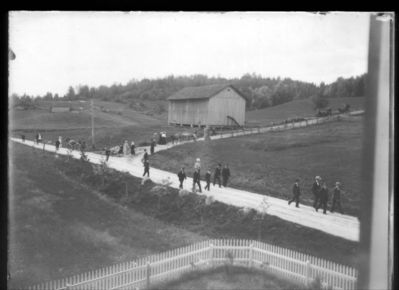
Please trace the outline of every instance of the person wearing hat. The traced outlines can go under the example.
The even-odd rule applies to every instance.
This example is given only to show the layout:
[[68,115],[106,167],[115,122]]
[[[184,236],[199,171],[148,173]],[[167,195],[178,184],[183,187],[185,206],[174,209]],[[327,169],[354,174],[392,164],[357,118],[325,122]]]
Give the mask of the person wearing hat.
[[219,187],[221,187],[221,177],[220,179],[221,173],[221,164],[219,163],[216,168],[214,174],[213,183],[214,187],[216,183],[216,180],[218,180]]
[[177,173],[180,183],[179,188],[182,189],[183,189],[183,182],[186,178],[186,173],[185,175],[184,167],[182,167],[180,171],[178,173],[178,175]]
[[148,154],[147,149],[144,149],[144,154],[142,160],[141,160],[143,164],[149,159],[149,155]]
[[299,198],[300,194],[299,179],[296,179],[295,183],[294,184],[292,189],[293,197],[292,199],[288,201],[288,205],[289,205],[293,202],[297,203],[296,204],[296,207],[299,207]]
[[152,156],[154,154],[154,150],[156,143],[154,139],[152,139],[150,147],[150,152]]
[[208,170],[205,175],[206,184],[205,189],[206,190],[210,191],[211,174],[211,169],[208,169]]
[[230,176],[230,170],[227,164],[225,164],[222,170],[223,187],[226,187],[227,185],[228,180]]
[[144,161],[144,169],[143,178],[147,173],[148,178],[150,175],[149,171],[150,167],[149,160],[147,159],[145,160]]
[[60,146],[60,142],[58,139],[55,141],[55,145],[56,151],[58,151]]
[[194,171],[193,178],[193,192],[195,192],[195,185],[197,184],[199,188],[199,192],[201,193],[202,191],[200,181],[200,171],[201,170],[197,169]]
[[315,179],[315,181],[312,186],[312,192],[314,196],[314,200],[313,207],[316,209],[317,206],[320,201],[320,197],[321,183],[320,185],[321,178],[320,176],[316,176]]
[[341,214],[343,213],[341,205],[341,183],[337,181],[334,188],[333,195],[331,211],[333,213],[335,210],[337,208]]
[[322,186],[319,194],[319,198],[320,202],[316,205],[316,210],[317,212],[320,207],[323,207],[323,214],[326,214],[328,198],[328,191],[326,183],[324,182]]
[[109,159],[111,152],[111,151],[109,147],[105,147],[105,153],[106,157],[105,161],[107,162]]

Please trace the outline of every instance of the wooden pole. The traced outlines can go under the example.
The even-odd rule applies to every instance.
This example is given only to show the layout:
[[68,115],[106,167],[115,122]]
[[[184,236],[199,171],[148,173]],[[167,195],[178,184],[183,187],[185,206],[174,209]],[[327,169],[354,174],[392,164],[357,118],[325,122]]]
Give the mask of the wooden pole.
[[389,185],[392,180],[392,174],[389,170],[392,166],[393,157],[389,152],[393,145],[389,143],[390,127],[393,123],[391,117],[393,113],[390,105],[393,101],[393,73],[392,69],[393,51],[393,13],[389,17],[388,13],[381,17],[373,14],[370,19],[369,50],[365,118],[365,135],[364,139],[362,183],[364,189],[360,217],[360,241],[358,289],[392,289],[392,265],[391,260],[392,254],[392,238],[393,232],[390,232],[390,205],[393,201],[390,197]]
[[95,148],[95,141],[94,124],[94,100],[92,97],[91,102],[91,127],[92,143],[92,147]]

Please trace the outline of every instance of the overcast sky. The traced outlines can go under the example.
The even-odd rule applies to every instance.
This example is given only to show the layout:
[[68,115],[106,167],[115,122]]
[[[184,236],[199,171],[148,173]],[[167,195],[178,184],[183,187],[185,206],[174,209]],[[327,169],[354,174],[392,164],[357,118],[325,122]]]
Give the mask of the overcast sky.
[[11,12],[10,17],[10,46],[16,55],[16,59],[10,62],[10,93],[41,95],[49,91],[53,93],[65,94],[69,86],[85,85],[96,86],[117,83],[126,84],[130,79],[155,78],[176,75],[205,74],[209,76],[239,77],[246,73],[256,73],[266,77],[284,77],[317,83],[323,81],[330,84],[340,76],[347,77],[354,76],[367,72],[369,13],[335,13],[325,16],[308,13],[151,13],[92,12]]

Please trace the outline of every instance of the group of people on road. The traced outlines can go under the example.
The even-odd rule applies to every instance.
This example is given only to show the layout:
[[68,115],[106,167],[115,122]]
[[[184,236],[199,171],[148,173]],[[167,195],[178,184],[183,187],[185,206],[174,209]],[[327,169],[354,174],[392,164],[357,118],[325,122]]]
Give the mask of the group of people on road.
[[[322,180],[321,176],[316,176],[311,188],[311,191],[314,197],[313,204],[314,209],[318,212],[319,208],[323,209],[323,214],[327,214],[327,208],[330,195],[326,182]],[[213,186],[226,187],[231,174],[228,164],[223,165],[219,162],[213,171]],[[332,199],[330,211],[332,213],[338,210],[342,215],[343,213],[341,202],[341,183],[336,180],[332,193]],[[202,192],[201,183],[201,162],[200,158],[197,158],[194,164],[193,180],[192,189],[195,193],[197,185],[200,193]],[[301,181],[297,178],[292,188],[292,198],[288,200],[288,206],[293,202],[299,207],[301,191],[299,183]],[[136,147],[133,141],[129,145],[126,139],[120,147],[118,153],[125,155],[136,155]],[[149,155],[146,148],[141,162],[142,161],[144,168],[143,176],[150,176],[150,171]],[[212,174],[211,168],[208,168],[204,176],[204,179],[206,183],[204,190],[210,191],[210,189]],[[177,174],[180,183],[178,188],[183,189],[184,180],[187,179],[187,175],[183,166]],[[60,135],[55,142],[55,148],[57,152],[62,146],[62,138]],[[79,140],[77,144],[82,152],[84,152],[86,147],[85,141]],[[36,132],[35,139],[36,144],[43,143],[42,135]],[[150,151],[151,155],[154,154],[154,148],[156,145],[155,139],[153,138],[150,145]],[[105,149],[106,161],[108,161],[111,154],[111,149],[107,146]],[[160,144],[166,141],[166,132],[160,132]],[[25,135],[20,135],[23,142],[25,141]],[[68,137],[66,140],[68,146],[71,140],[70,141]]]
[[[213,177],[213,186],[215,186],[217,181],[220,188],[221,188],[223,183],[223,187],[227,187],[227,184],[230,177],[230,170],[227,163],[222,167],[222,163],[218,163],[218,164],[214,170]],[[202,192],[201,183],[201,162],[200,158],[197,158],[194,165],[193,180],[193,184],[192,189],[195,193],[196,189],[196,186],[198,186],[199,192]],[[211,179],[212,173],[209,167],[204,176],[205,181],[206,185],[204,189],[210,191]],[[179,188],[183,189],[183,183],[187,176],[185,172],[185,168],[181,167],[180,171],[177,174],[180,183]]]
[[[327,210],[327,207],[329,199],[329,191],[326,182],[322,182],[321,176],[316,176],[313,184],[311,190],[314,197],[313,206],[317,213],[320,208],[324,209],[323,210],[323,214],[326,214]],[[338,180],[333,188],[332,197],[332,203],[330,211],[332,213],[336,210],[343,214],[341,203],[341,184]],[[296,179],[292,189],[293,198],[288,201],[289,206],[292,202],[296,202],[296,207],[299,207],[299,199],[301,192],[299,184],[299,179]]]
[[108,161],[110,156],[113,151],[115,155],[116,154],[117,154],[125,156],[130,156],[128,155],[135,156],[136,154],[136,146],[134,141],[131,142],[129,146],[129,143],[126,139],[121,145],[111,148],[107,146],[108,147],[104,147],[105,154],[106,158],[105,160]]
[[42,137],[40,133],[36,133],[35,138],[35,140],[36,144],[42,143]]

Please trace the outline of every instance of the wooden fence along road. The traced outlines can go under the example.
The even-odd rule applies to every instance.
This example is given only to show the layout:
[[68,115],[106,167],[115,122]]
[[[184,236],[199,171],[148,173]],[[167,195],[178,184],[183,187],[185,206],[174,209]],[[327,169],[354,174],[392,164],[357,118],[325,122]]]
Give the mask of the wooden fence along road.
[[[321,117],[309,119],[297,122],[292,122],[271,126],[251,128],[246,128],[244,129],[227,131],[216,135],[210,136],[210,140],[215,140],[235,137],[248,135],[265,133],[270,132],[287,130],[315,125],[339,120],[344,119],[348,116],[358,116],[364,114],[364,110],[360,110],[356,111],[353,111],[348,114],[342,114],[325,117]],[[156,152],[169,149],[170,148],[188,143],[192,143],[196,141],[193,140],[187,140],[179,142],[170,143],[163,145],[158,144],[155,148]],[[139,153],[144,152],[144,149],[150,150],[150,146],[145,146],[141,147],[138,147],[136,151]],[[205,141],[204,137],[195,139],[197,141]]]
[[110,266],[74,276],[29,287],[28,290],[45,290],[108,289],[141,289],[178,278],[182,274],[194,270],[220,266],[226,264],[260,269],[297,283],[307,285],[317,277],[319,277],[324,287],[330,287],[334,289],[356,289],[356,285],[358,273],[356,269],[283,248],[261,242],[248,240],[237,240],[207,240],[184,247],[142,258],[137,260]]

